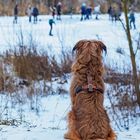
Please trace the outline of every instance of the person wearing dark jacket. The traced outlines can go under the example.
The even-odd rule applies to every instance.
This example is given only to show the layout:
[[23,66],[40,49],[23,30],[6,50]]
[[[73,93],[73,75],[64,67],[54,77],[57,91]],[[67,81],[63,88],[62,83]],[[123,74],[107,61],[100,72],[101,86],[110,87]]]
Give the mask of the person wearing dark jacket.
[[92,15],[92,7],[90,6],[89,5],[86,9],[86,19],[91,19]]
[[38,19],[37,18],[39,14],[38,8],[35,6],[33,9],[32,13],[34,18],[34,23],[37,23]]
[[81,10],[81,20],[80,18],[81,22],[84,18],[85,21],[86,17],[86,4],[84,3],[82,3]]
[[18,13],[18,4],[16,4],[14,8],[14,21],[12,22],[17,23]]
[[109,7],[107,12],[109,16],[109,20],[113,19],[112,18],[112,6]]
[[50,30],[49,33],[50,36],[53,36],[52,31],[53,27],[53,23],[54,25],[55,23],[53,19],[49,19]]
[[134,12],[132,9],[130,12],[129,19],[130,29],[132,29],[132,23],[135,30],[136,28],[135,21],[135,17]]
[[61,16],[62,8],[62,3],[60,2],[59,1],[56,7],[57,13],[57,20],[61,20]]

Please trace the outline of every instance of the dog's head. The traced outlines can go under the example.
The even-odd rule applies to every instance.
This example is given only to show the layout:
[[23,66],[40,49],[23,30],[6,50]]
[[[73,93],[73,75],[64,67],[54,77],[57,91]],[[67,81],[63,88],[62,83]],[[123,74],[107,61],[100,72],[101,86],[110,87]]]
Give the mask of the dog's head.
[[93,58],[101,58],[102,54],[102,53],[104,50],[106,54],[107,52],[106,46],[100,41],[94,40],[79,40],[81,41],[77,42],[73,49],[73,52],[76,52],[76,58],[79,62],[80,60],[80,63],[86,63],[90,62]]

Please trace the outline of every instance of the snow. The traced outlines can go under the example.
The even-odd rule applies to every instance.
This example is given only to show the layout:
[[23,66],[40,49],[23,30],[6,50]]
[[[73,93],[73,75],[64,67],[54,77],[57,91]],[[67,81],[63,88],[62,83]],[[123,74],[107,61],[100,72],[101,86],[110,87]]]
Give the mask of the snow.
[[[18,24],[13,24],[13,17],[0,17],[0,30],[3,34],[0,34],[0,44],[1,48],[0,52],[2,52],[8,49],[16,49],[18,44],[19,44],[29,45],[32,39],[34,43],[34,45],[39,44],[39,46],[37,45],[37,49],[41,52],[47,51],[48,52],[52,52],[48,54],[50,55],[54,55],[60,58],[62,50],[67,51],[71,51],[76,42],[81,39],[99,39],[103,41],[107,47],[108,49],[108,54],[106,58],[105,59],[106,63],[114,63],[114,57],[115,55],[115,60],[117,63],[120,59],[122,59],[121,63],[119,62],[120,66],[124,64],[124,62],[128,65],[130,64],[129,53],[128,45],[125,33],[122,26],[120,22],[115,23],[108,20],[108,15],[99,15],[99,20],[95,20],[93,16],[93,20],[87,20],[83,22],[80,22],[80,17],[77,15],[73,15],[73,17],[67,16],[62,17],[62,21],[55,21],[56,25],[55,23],[53,31],[54,37],[48,36],[50,27],[49,28],[48,20],[52,17],[48,16],[39,16],[39,20],[38,24],[36,24],[28,23],[28,17],[19,17],[18,22]],[[133,39],[134,37],[135,39],[138,35],[140,30],[138,25],[140,24],[139,18],[139,14],[137,14],[136,17],[137,21],[136,24],[137,30],[132,30]],[[119,47],[124,48],[125,56],[121,55],[116,55],[116,49]],[[127,55],[129,61],[125,61]],[[124,18],[122,15],[122,19],[124,22]],[[137,59],[139,59],[140,57],[139,55]],[[23,37],[20,36],[23,34]]]
[[[71,51],[76,42],[81,39],[99,39],[103,41],[107,47],[108,52],[106,56],[104,54],[103,59],[104,63],[112,65],[116,63],[123,69],[124,63],[129,69],[130,65],[130,62],[128,45],[125,33],[120,22],[113,23],[107,19],[109,19],[108,15],[99,15],[99,20],[95,20],[95,16],[90,20],[80,21],[80,15],[73,15],[73,17],[67,16],[63,16],[61,21],[55,21],[56,23],[54,26],[53,32],[54,36],[48,36],[49,28],[48,19],[50,19],[50,16],[39,16],[39,22],[36,24],[28,23],[28,17],[19,17],[18,24],[13,24],[13,17],[0,17],[0,48],[1,46],[0,52],[3,53],[7,50],[12,50],[17,48],[17,44],[22,43],[26,45],[30,43],[30,39],[32,38],[34,43],[39,44],[36,48],[40,51],[47,51],[49,55],[55,55],[59,60],[62,51]],[[29,99],[26,104],[16,105],[10,110],[11,116],[12,116],[18,119],[22,117],[24,121],[22,124],[15,126],[10,126],[0,125],[0,140],[57,140],[63,140],[63,136],[67,129],[67,125],[66,118],[67,114],[70,109],[70,98],[68,94],[60,95],[49,95],[46,97],[40,97],[36,96],[35,98],[38,98],[38,105],[36,109],[40,110],[31,110],[30,107],[31,102]],[[131,125],[131,128],[128,130],[119,130],[112,124],[114,129],[117,134],[119,140],[127,140],[131,139],[140,140],[140,118],[138,118],[136,123]],[[136,24],[137,30],[131,30],[132,36],[133,38],[137,37],[137,36],[140,31],[140,14],[136,14]],[[116,49],[120,47],[124,49],[125,55],[117,54]],[[0,105],[6,104],[4,100],[4,95],[0,95]],[[67,83],[63,85],[66,90],[69,91],[70,79]],[[57,82],[53,82],[53,88],[57,88]],[[12,106],[9,102],[13,97],[9,97],[8,105]],[[109,105],[107,99],[105,101],[105,105]],[[140,58],[140,55],[137,55],[137,62]],[[21,33],[23,34],[23,38],[20,38]],[[122,16],[123,22],[125,18]],[[140,69],[140,62],[138,66]]]
[[[51,95],[47,97],[42,98],[41,100],[42,108],[39,114],[37,116],[34,112],[26,110],[25,109],[25,113],[26,123],[25,121],[22,125],[16,126],[0,126],[0,139],[3,140],[29,140],[53,140],[57,139],[59,140],[63,140],[63,136],[64,134],[67,130],[66,116],[70,108],[70,100],[69,95],[65,94],[67,95]],[[116,130],[115,131],[118,137],[118,140],[122,140],[126,139],[127,140],[132,139],[139,140],[140,127],[140,123],[139,118],[137,124],[137,125],[132,126],[130,130],[124,130],[120,131]]]

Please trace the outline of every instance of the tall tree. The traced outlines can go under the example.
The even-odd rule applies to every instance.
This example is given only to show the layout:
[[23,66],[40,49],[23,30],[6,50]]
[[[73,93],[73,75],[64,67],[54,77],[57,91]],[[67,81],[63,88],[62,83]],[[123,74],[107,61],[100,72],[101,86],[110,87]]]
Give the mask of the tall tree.
[[126,28],[124,29],[126,29],[126,33],[129,47],[130,52],[131,64],[132,64],[133,78],[134,82],[135,90],[137,97],[137,102],[140,107],[140,90],[139,83],[140,85],[138,78],[137,70],[136,59],[136,54],[134,52],[132,40],[131,35],[129,24],[128,13],[128,7],[127,9],[128,4],[128,0],[123,0],[123,6],[125,17],[126,24]]

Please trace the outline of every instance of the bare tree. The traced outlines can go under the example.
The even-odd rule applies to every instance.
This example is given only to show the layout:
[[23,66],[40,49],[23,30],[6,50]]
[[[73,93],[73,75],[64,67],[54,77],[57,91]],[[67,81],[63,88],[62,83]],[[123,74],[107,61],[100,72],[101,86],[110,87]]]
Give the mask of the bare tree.
[[127,9],[128,4],[128,0],[124,0],[122,1],[124,6],[123,6],[125,18],[126,24],[125,30],[126,32],[128,43],[130,52],[131,64],[132,64],[133,78],[134,82],[135,90],[137,97],[137,102],[140,107],[140,90],[139,83],[140,85],[138,78],[137,70],[136,57],[136,53],[134,52],[132,40],[130,30],[129,24],[128,13],[128,7]]

